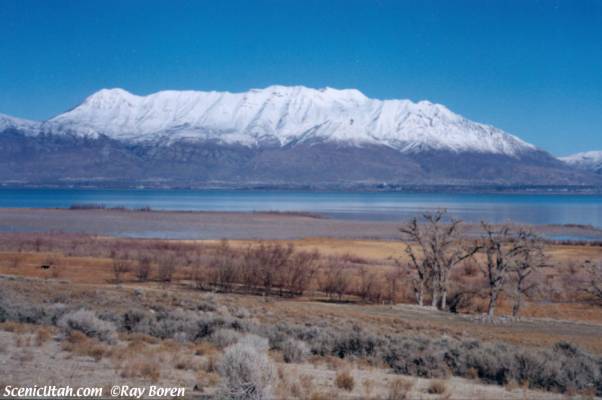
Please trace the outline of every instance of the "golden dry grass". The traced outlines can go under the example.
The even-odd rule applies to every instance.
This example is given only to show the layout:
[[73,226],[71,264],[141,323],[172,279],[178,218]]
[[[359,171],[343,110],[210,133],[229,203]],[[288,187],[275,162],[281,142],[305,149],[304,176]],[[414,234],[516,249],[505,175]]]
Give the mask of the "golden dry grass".
[[[410,329],[462,336],[468,327],[474,335],[487,339],[498,339],[513,343],[540,346],[551,345],[560,340],[570,340],[597,353],[602,353],[602,339],[588,335],[580,335],[578,329],[555,330],[551,331],[544,328],[532,327],[523,328],[500,326],[481,326],[477,329],[447,315],[443,318],[436,313],[426,314],[403,312],[400,319],[400,313],[390,306],[323,303],[324,295],[310,292],[304,297],[286,300],[267,302],[259,296],[228,294],[228,301],[238,306],[266,310],[256,315],[263,322],[277,322],[282,319],[303,324],[309,316],[316,319],[335,319],[358,320],[391,332]],[[116,287],[111,283],[113,277],[112,262],[110,258],[69,256],[60,253],[38,252],[0,252],[0,274],[63,280],[86,287],[90,285],[108,289]],[[373,268],[390,268],[392,257],[403,256],[404,243],[393,241],[361,240],[346,240],[322,238],[310,238],[292,241],[298,250],[318,250],[324,255],[340,255],[350,254]],[[583,303],[571,302],[543,303],[527,302],[520,315],[528,317],[601,323],[602,319],[602,308]],[[579,246],[547,245],[546,251],[552,263],[560,264],[577,263],[586,259],[598,259],[601,251],[600,247]],[[173,283],[167,286],[153,282],[141,283],[135,280],[134,272],[125,273],[123,287],[142,287],[164,291],[167,287],[175,290],[190,289],[190,285],[184,285],[182,281],[188,279],[187,268],[179,268]],[[192,354],[207,356],[205,367],[208,373],[213,373],[216,349],[207,343],[199,343],[191,350]],[[512,306],[508,301],[502,300],[498,308],[500,314],[509,314]],[[240,248],[257,243],[248,241],[231,241],[231,246]],[[196,243],[209,246],[217,241],[186,241],[187,244]],[[39,267],[50,259],[54,262],[49,271]],[[5,323],[0,325],[0,329],[25,329]],[[137,345],[134,340],[130,340],[133,352]],[[148,338],[137,338],[142,342],[152,340]],[[555,270],[549,269],[545,274],[553,274]],[[12,261],[19,257],[17,267]],[[39,341],[48,340],[40,336]]]

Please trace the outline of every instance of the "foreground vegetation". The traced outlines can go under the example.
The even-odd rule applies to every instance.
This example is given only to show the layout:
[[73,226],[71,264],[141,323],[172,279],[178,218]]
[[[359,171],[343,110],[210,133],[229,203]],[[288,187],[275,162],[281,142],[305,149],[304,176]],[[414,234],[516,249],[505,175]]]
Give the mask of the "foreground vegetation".
[[[214,349],[199,355],[199,360],[179,363],[183,370],[204,371],[202,386],[212,388],[207,394],[229,398],[311,397],[320,393],[300,390],[300,386],[319,386],[292,382],[282,370],[290,365],[306,366],[308,362],[333,364],[336,373],[331,377],[334,393],[322,394],[330,398],[355,395],[377,398],[414,398],[416,381],[393,381],[367,396],[367,384],[357,382],[357,365],[401,375],[430,379],[419,396],[448,396],[449,377],[461,377],[476,382],[581,395],[602,395],[602,344],[598,334],[587,334],[588,325],[523,319],[496,318],[491,309],[510,316],[545,308],[545,304],[564,304],[568,300],[594,311],[599,308],[596,289],[600,287],[597,249],[588,249],[581,257],[564,257],[558,247],[550,248],[525,231],[485,226],[482,240],[467,240],[440,215],[432,215],[426,225],[413,220],[403,228],[407,242],[382,244],[397,251],[376,257],[352,251],[334,252],[330,246],[268,242],[196,242],[124,239],[60,234],[3,234],[0,246],[0,306],[0,328],[9,331],[29,326],[44,327],[62,344],[63,351],[117,363],[122,376],[158,380],[162,375],[143,359],[138,366],[126,362],[117,354],[128,346],[156,346],[166,342],[179,349],[202,345]],[[419,303],[435,306],[411,308],[395,304]]]
[[[392,381],[381,383],[381,396],[367,396],[373,398],[388,398],[389,392],[412,393],[411,376],[430,379],[420,390],[429,391],[431,385],[451,386],[451,376],[463,377],[475,382],[501,384],[509,391],[519,388],[543,389],[554,392],[590,395],[600,391],[600,356],[564,341],[548,346],[520,344],[492,337],[512,328],[482,325],[479,321],[457,320],[461,325],[454,329],[447,320],[438,321],[438,313],[430,310],[420,314],[421,323],[408,318],[407,310],[386,306],[365,306],[350,304],[315,303],[308,309],[298,300],[266,301],[258,296],[210,294],[174,286],[115,287],[111,285],[102,290],[86,285],[69,286],[57,281],[26,278],[2,278],[1,330],[25,330],[34,333],[29,345],[15,338],[21,350],[50,338],[58,340],[63,351],[94,359],[98,363],[110,362],[118,375],[130,382],[135,378],[151,381],[169,380],[172,372],[157,365],[157,349],[166,348],[170,358],[164,363],[174,370],[194,371],[193,384],[205,388],[206,394],[223,395],[229,398],[253,398],[239,393],[262,393],[259,398],[311,398],[320,393],[327,398],[343,398],[348,391],[358,391],[381,370],[407,377],[402,387]],[[331,386],[312,384],[308,393],[300,394],[291,382],[299,375],[288,375],[282,371],[295,365],[310,376],[322,374],[320,364],[335,372]],[[24,368],[30,375],[35,364],[10,362],[10,370]],[[520,343],[530,332],[517,326],[515,339]],[[488,339],[465,333],[472,327],[482,329]],[[368,371],[360,381],[358,370]],[[584,330],[583,326],[575,325],[575,332]],[[424,397],[415,392],[407,398]],[[554,325],[545,325],[542,330],[554,329]],[[43,327],[49,331],[42,331],[29,327]]]

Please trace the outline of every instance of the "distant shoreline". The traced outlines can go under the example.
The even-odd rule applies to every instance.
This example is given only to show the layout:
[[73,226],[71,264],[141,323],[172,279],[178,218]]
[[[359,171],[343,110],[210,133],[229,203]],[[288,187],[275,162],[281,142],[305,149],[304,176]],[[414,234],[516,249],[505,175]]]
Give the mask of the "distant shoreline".
[[34,184],[0,183],[0,190],[134,190],[139,191],[152,190],[211,191],[221,191],[225,190],[238,191],[272,191],[293,192],[298,191],[315,192],[368,193],[372,192],[379,193],[414,193],[421,194],[426,193],[449,194],[499,194],[560,195],[564,194],[571,195],[602,195],[602,186],[572,186],[502,185],[403,185],[390,184],[372,185],[317,185],[313,186],[305,185],[272,185],[268,184],[248,185],[208,185],[204,186],[156,185],[144,185],[129,183],[112,182],[105,185],[92,184],[88,183],[63,185],[64,184]]
[[[376,240],[399,240],[398,228],[404,221],[403,219],[384,221],[337,219],[324,217],[319,214],[288,212],[163,211],[159,210],[95,209],[0,208],[0,233],[47,233],[56,232],[139,238],[195,240],[199,239],[210,240],[229,239],[252,240],[290,240],[319,237],[345,239]],[[602,242],[602,229],[585,225],[569,224],[565,225],[529,225],[538,234],[555,242],[595,243]],[[465,228],[468,235],[476,237],[479,233],[479,224],[465,223]]]

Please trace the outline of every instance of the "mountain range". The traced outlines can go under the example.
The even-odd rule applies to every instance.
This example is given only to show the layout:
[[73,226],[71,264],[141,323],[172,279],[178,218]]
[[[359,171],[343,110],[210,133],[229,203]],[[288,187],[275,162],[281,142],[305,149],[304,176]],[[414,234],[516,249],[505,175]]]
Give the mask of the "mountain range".
[[577,157],[560,160],[519,138],[492,126],[471,121],[451,111],[443,105],[422,101],[370,99],[357,90],[313,89],[300,86],[271,86],[242,93],[190,91],[162,91],[146,96],[138,96],[121,89],[104,89],[94,93],[73,109],[45,121],[29,121],[0,114],[0,182],[5,185],[201,187],[243,187],[252,186],[289,187],[392,187],[408,185],[509,186],[565,186],[586,187],[602,185],[602,177]]
[[586,171],[591,171],[602,175],[602,151],[590,151],[588,152],[578,153],[570,156],[564,157],[559,158],[567,164]]

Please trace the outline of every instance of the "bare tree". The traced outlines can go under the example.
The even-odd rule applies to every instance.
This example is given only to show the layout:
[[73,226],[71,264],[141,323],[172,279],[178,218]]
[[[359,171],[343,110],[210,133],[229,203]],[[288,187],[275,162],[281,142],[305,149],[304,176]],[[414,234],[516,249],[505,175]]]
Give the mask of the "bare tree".
[[8,258],[9,262],[9,267],[12,269],[18,269],[21,264],[23,260],[23,256],[20,254],[18,253],[13,255]]
[[129,272],[129,266],[127,261],[120,259],[113,259],[112,268],[113,273],[114,277],[114,281],[117,285],[118,284],[122,282],[122,278],[125,273]]
[[176,268],[176,260],[173,254],[168,253],[159,259],[158,272],[158,280],[162,282],[171,282]]
[[40,237],[36,237],[34,241],[34,248],[35,252],[40,252],[43,243],[43,239]]
[[338,258],[333,260],[333,263],[325,267],[323,271],[323,275],[320,284],[320,289],[331,298],[335,295],[337,295],[339,301],[341,300],[343,295],[347,292],[351,282],[348,262]]
[[370,270],[365,267],[361,267],[359,271],[359,277],[358,288],[357,293],[363,301],[367,301],[378,302],[381,298],[383,294],[382,292],[383,290],[382,283],[380,279],[380,275],[375,272],[374,270]]
[[596,302],[602,304],[602,263],[595,263],[590,260],[586,260],[583,266],[586,271],[588,276],[585,285],[582,290],[586,293]]
[[[432,279],[433,269],[430,258],[424,255],[419,259],[411,245],[407,245],[405,252],[410,257],[410,264],[416,273],[412,280],[412,283],[417,303],[420,307],[424,305],[424,299],[425,291],[429,286]],[[417,224],[414,219],[414,224]]]
[[147,281],[149,277],[150,273],[151,265],[151,261],[149,257],[147,256],[140,256],[138,259],[137,267],[135,272],[136,274],[136,278],[141,282]]
[[385,275],[385,290],[386,288],[385,298],[389,303],[394,304],[397,299],[398,293],[401,287],[400,282],[404,275],[404,271],[399,263],[395,267],[395,268],[389,271]]
[[427,213],[422,216],[423,222],[419,224],[417,218],[412,219],[409,223],[399,229],[403,236],[416,244],[419,249],[418,253],[410,244],[405,248],[410,260],[410,265],[416,272],[416,278],[413,283],[418,304],[423,306],[425,289],[430,286],[432,293],[432,307],[446,308],[450,270],[460,262],[472,256],[480,249],[477,244],[466,247],[462,246],[460,225],[462,221],[451,219],[450,223],[445,223],[446,210],[441,210],[434,213]]
[[536,270],[547,266],[546,260],[543,248],[543,244],[535,235],[528,233],[523,239],[524,248],[517,256],[516,262],[511,265],[511,272],[513,276],[513,300],[512,315],[517,316],[522,305],[523,298],[533,289],[537,286],[536,282],[529,282],[529,278],[532,274]]
[[295,253],[289,260],[288,265],[283,275],[283,286],[293,295],[303,295],[309,286],[317,270],[320,258],[319,252],[315,251],[309,252],[305,251],[301,251]]
[[286,246],[279,244],[268,244],[262,243],[257,246],[250,246],[245,253],[243,259],[246,278],[245,279],[247,285],[261,287],[266,296],[271,295],[274,287],[281,288],[280,295],[284,286],[284,277],[292,255],[295,249],[291,243]]
[[[227,240],[222,240],[216,250],[209,264],[212,274],[211,279],[214,285],[227,292],[232,290],[232,289],[236,283],[240,283],[240,278],[239,265],[237,261],[236,254],[229,244]],[[197,274],[197,283],[201,281],[201,276]],[[199,269],[196,273],[200,273]]]
[[509,273],[517,264],[519,259],[524,257],[528,248],[528,243],[530,236],[528,232],[521,228],[515,233],[507,224],[497,228],[492,225],[482,222],[482,228],[484,232],[482,243],[484,251],[486,255],[487,263],[486,275],[489,288],[489,302],[487,315],[488,319],[493,319],[499,295],[504,286]]
[[444,241],[443,251],[438,256],[440,267],[438,268],[440,272],[439,284],[441,293],[441,309],[447,309],[447,299],[449,283],[449,278],[451,270],[454,266],[471,257],[480,250],[480,245],[476,244],[470,244],[462,245],[457,238],[459,221],[455,221],[449,225],[444,237],[453,240],[449,241]]

